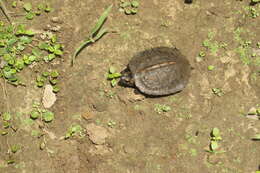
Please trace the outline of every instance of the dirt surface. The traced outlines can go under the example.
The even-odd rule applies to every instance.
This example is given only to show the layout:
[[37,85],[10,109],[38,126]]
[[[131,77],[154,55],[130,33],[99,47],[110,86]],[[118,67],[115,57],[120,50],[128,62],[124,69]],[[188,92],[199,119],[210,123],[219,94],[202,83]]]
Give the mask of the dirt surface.
[[[260,133],[260,120],[249,118],[245,116],[251,108],[260,106],[260,58],[259,49],[256,45],[260,40],[260,16],[253,18],[250,10],[246,9],[249,5],[250,0],[196,0],[191,4],[186,4],[181,0],[141,0],[136,15],[126,15],[118,9],[120,1],[92,0],[62,0],[49,2],[55,10],[48,14],[44,14],[30,21],[25,20],[23,16],[14,16],[13,20],[25,22],[35,31],[42,31],[48,29],[48,25],[61,27],[57,34],[64,45],[65,54],[60,58],[48,63],[40,64],[24,70],[21,74],[27,86],[23,87],[15,87],[6,83],[1,78],[0,103],[0,113],[10,111],[13,117],[11,121],[13,128],[7,129],[8,134],[0,136],[0,172],[8,173],[162,173],[254,173],[260,166],[260,142],[252,140],[253,136]],[[109,67],[113,66],[119,71],[123,70],[133,55],[140,51],[159,46],[177,47],[186,56],[193,68],[191,77],[188,86],[181,92],[171,96],[155,98],[144,97],[133,88],[126,88],[118,86],[112,87],[106,77]],[[55,112],[55,119],[50,123],[43,123],[39,120],[31,120],[29,114],[35,101],[41,102],[44,89],[35,87],[35,80],[37,73],[49,69],[56,69],[61,73],[60,83],[61,91],[56,95],[57,100],[49,110]],[[98,41],[84,49],[78,56],[73,67],[70,66],[70,57],[81,41],[85,39],[100,15],[110,4],[114,4],[105,26],[117,32],[107,34]],[[216,153],[208,152],[211,139],[210,135],[214,126],[220,130],[222,140],[218,142],[219,148]],[[256,52],[256,56],[243,57],[242,53],[238,51],[241,41],[251,41],[250,48]],[[41,0],[25,0],[19,2],[15,9],[11,7],[11,1],[6,3],[6,7],[17,14],[24,13],[21,5],[25,2],[31,2],[35,6]],[[80,134],[65,140],[63,138],[71,125],[80,125],[83,129]],[[170,106],[171,110],[159,114],[155,104]],[[19,145],[20,149],[15,154],[10,151],[11,145]],[[202,45],[207,38],[214,46]],[[221,88],[220,94],[211,92],[213,88]],[[260,4],[255,4],[254,8],[260,14]],[[205,52],[206,56],[198,57],[201,51]],[[51,20],[55,17],[61,22],[56,23]],[[1,13],[1,20],[6,22],[6,18]],[[209,65],[215,66],[214,70],[208,70]],[[7,164],[11,159],[15,162]],[[246,65],[248,58],[251,63]],[[218,49],[213,49],[216,44]],[[0,124],[2,130],[2,118]]]

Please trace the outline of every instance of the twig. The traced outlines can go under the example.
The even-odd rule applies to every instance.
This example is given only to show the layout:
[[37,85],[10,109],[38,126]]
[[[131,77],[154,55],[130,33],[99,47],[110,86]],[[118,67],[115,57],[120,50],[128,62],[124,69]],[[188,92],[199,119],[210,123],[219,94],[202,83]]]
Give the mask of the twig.
[[8,96],[6,88],[6,81],[7,80],[3,79],[4,83],[3,81],[4,84],[1,83],[1,84],[3,91],[4,96],[6,105],[7,107],[7,111],[10,112],[10,107],[9,103]]
[[11,25],[12,23],[12,21],[11,16],[10,16],[8,11],[3,1],[4,0],[0,0],[0,7],[7,19],[10,23]]

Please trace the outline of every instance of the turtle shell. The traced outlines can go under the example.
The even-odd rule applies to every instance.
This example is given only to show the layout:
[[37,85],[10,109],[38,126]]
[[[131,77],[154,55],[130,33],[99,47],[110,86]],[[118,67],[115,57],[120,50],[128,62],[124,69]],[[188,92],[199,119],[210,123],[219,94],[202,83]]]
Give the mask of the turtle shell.
[[167,95],[175,93],[180,91],[184,89],[188,82],[190,75],[191,68],[189,63],[187,59],[183,56],[179,50],[175,48],[162,47],[152,48],[152,49],[141,52],[132,58],[128,65],[128,67],[131,73],[136,87],[143,93],[149,95]]

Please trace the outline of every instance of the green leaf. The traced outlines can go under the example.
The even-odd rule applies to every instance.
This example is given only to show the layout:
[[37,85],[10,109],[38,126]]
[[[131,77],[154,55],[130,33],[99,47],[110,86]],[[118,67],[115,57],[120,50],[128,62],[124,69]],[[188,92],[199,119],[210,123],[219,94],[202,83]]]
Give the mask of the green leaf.
[[62,55],[63,53],[64,52],[58,49],[57,51],[55,48],[54,54],[57,55]]
[[59,87],[55,85],[54,87],[53,85],[53,92],[56,93],[60,91],[60,88]]
[[32,53],[34,56],[39,58],[42,54],[40,50],[37,48],[33,48],[32,51]]
[[15,144],[16,145],[12,145],[10,150],[11,150],[12,153],[16,153],[19,149],[20,150],[21,147],[19,145]]
[[25,48],[24,44],[20,42],[17,44],[17,48],[19,51],[23,51]]
[[39,48],[44,50],[48,50],[49,46],[48,43],[44,42],[40,42],[38,45]]
[[55,59],[56,55],[55,57],[55,54],[48,54],[47,58],[48,56],[48,61],[53,61],[51,60]]
[[17,59],[15,64],[14,67],[19,70],[22,70],[23,69],[25,65],[23,59]]
[[37,8],[40,10],[44,10],[45,6],[45,5],[41,3],[39,4],[38,4]]
[[28,12],[30,12],[32,9],[32,4],[30,3],[25,3],[23,6],[24,10]]
[[256,140],[260,140],[260,134],[257,134],[251,139]]
[[35,34],[32,30],[26,30],[24,33],[25,35],[32,36]]
[[6,112],[4,113],[3,113],[2,117],[4,121],[10,121],[11,119],[11,114]]
[[28,12],[25,17],[27,18],[25,19],[31,20],[35,17],[35,13],[33,12]]
[[51,77],[53,78],[57,78],[59,75],[58,71],[54,70],[56,71],[52,71],[50,74]]
[[48,13],[52,11],[53,10],[50,6],[50,4],[46,4],[44,11]]
[[116,71],[115,67],[111,66],[109,69],[109,73],[112,74],[116,72]]
[[92,43],[93,43],[99,39],[105,34],[108,32],[107,29],[106,29],[99,31],[102,26],[104,23],[108,15],[111,10],[113,5],[110,5],[103,13],[98,20],[96,24],[92,30],[91,30],[89,38],[80,45],[76,50],[73,55],[71,59],[71,65],[73,66],[75,59],[79,52],[88,45]]
[[112,79],[111,81],[111,85],[112,87],[116,86],[117,82],[116,79]]
[[139,4],[139,2],[134,0],[134,1],[131,2],[132,7],[137,8],[138,8]]
[[49,111],[47,111],[43,113],[42,116],[43,120],[48,123],[49,122],[51,122],[54,118],[54,113]]
[[218,148],[218,143],[215,141],[211,141],[210,146],[211,150],[214,151]]
[[47,78],[49,76],[49,72],[44,72],[43,71],[42,76]]
[[23,43],[24,44],[28,44],[32,42],[32,39],[30,37],[26,36],[21,36],[20,38],[19,36],[19,41]]
[[107,78],[109,79],[113,79],[121,77],[121,73],[114,73],[112,74],[108,74]]
[[135,8],[131,9],[131,14],[135,14],[139,11]]
[[39,82],[41,81],[37,82],[36,83],[37,87],[43,87],[44,86],[44,82]]
[[217,128],[213,128],[212,133],[213,136],[215,137],[219,137],[220,135],[220,130]]
[[37,119],[40,115],[41,114],[37,111],[35,110],[30,113],[30,117],[33,119]]
[[52,35],[51,40],[52,43],[56,43],[57,41],[57,37],[54,33],[54,35]]
[[12,3],[12,7],[15,8],[17,7],[17,1],[13,1]]
[[103,13],[98,20],[95,26],[94,27],[91,31],[91,32],[90,36],[93,37],[96,33],[99,29],[100,31],[100,29],[104,23],[113,6],[114,5],[110,5]]
[[56,79],[50,79],[50,83],[53,85],[56,85],[58,82],[58,80]]

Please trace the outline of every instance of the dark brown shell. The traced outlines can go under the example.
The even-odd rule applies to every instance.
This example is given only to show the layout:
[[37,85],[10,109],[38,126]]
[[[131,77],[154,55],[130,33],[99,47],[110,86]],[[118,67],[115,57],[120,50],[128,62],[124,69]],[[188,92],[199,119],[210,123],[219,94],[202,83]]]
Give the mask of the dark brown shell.
[[183,56],[179,50],[175,48],[162,47],[153,48],[139,53],[135,56],[132,59],[129,63],[128,67],[131,73],[134,80],[135,86],[143,93],[149,95],[167,95],[175,93],[184,89],[188,82],[190,75],[191,68],[189,63],[187,59]]

